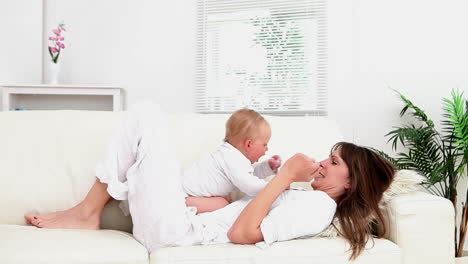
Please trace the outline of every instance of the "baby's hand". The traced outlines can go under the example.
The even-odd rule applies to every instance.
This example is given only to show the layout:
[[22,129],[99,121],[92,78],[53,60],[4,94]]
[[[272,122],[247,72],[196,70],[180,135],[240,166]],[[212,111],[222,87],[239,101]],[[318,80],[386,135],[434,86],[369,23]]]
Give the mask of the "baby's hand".
[[303,154],[296,154],[288,160],[286,162],[277,175],[280,177],[285,177],[289,178],[293,182],[307,182],[312,180],[320,172],[321,168],[320,163],[309,157]]
[[279,155],[275,155],[271,157],[268,161],[268,163],[270,167],[272,170],[276,170],[281,166],[282,162],[281,157]]

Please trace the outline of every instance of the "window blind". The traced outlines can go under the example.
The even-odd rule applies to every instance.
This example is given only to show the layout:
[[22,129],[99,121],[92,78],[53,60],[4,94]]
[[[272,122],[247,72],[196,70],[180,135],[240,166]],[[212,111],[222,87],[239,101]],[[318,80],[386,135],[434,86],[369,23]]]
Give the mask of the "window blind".
[[195,92],[195,111],[205,113],[227,113],[243,107],[248,107],[263,113],[286,115],[327,115],[327,39],[326,0],[197,0],[197,44]]

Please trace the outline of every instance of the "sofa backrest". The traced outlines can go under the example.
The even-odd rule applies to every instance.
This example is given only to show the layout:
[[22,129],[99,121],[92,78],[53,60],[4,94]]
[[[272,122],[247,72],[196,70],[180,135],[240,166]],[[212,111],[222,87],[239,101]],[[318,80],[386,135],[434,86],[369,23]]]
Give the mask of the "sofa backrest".
[[[3,188],[0,192],[0,224],[25,224],[23,215],[27,213],[47,213],[72,207],[84,198],[95,180],[94,171],[97,161],[103,157],[110,136],[121,117],[121,113],[101,111],[15,111],[10,112],[0,112],[0,181]],[[288,117],[266,116],[272,127],[272,136],[266,158],[277,153],[285,160],[296,152],[302,152],[319,160],[328,156],[331,146],[342,139],[335,122],[321,117]],[[212,115],[189,113],[169,114],[169,122],[174,132],[176,140],[178,157],[183,168],[187,167],[203,154],[213,150],[223,141],[225,120],[230,116],[218,114]],[[122,215],[115,201],[106,206],[101,223],[103,228],[131,231],[131,219]]]

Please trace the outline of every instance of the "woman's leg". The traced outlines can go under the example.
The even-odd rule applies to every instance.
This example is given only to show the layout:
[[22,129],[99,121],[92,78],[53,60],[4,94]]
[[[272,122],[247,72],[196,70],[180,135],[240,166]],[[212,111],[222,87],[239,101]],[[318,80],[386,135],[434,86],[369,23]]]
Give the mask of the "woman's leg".
[[43,228],[56,228],[79,229],[99,229],[100,225],[100,217],[105,205],[111,198],[107,191],[107,184],[101,183],[98,179],[96,181],[87,195],[84,200],[77,205],[67,210],[44,215],[26,215],[25,218],[31,224]]
[[[72,226],[76,219],[71,220],[69,216],[78,212],[86,218],[100,214],[105,203],[112,197],[119,200],[128,199],[129,207],[133,222],[133,235],[139,241],[150,251],[160,247],[193,244],[196,239],[192,239],[192,236],[198,238],[192,226],[189,211],[185,204],[185,196],[180,181],[180,170],[175,155],[175,143],[171,138],[164,116],[158,107],[141,105],[130,113],[133,118],[125,119],[123,127],[115,135],[106,159],[97,168],[97,177],[101,181],[97,181],[84,201],[72,209],[53,215],[37,216],[40,221],[35,221],[34,217],[29,220],[39,226],[63,228]],[[56,224],[60,218],[61,223],[52,225],[52,221],[45,221],[52,218]]]
[[152,110],[144,111],[140,115],[140,123],[141,138],[139,155],[136,162],[137,166],[131,168],[127,174],[129,207],[133,222],[133,236],[146,247],[150,252],[159,247],[184,245],[191,244],[190,240],[193,230],[190,219],[190,214],[185,204],[185,194],[182,189],[180,178],[180,170],[175,151],[177,143],[173,140],[164,116],[159,109],[152,108]]
[[49,214],[39,215],[24,215],[27,223],[44,228],[60,228],[83,229],[99,229],[100,217],[105,204],[109,201],[111,197],[120,200],[126,200],[128,191],[126,176],[129,169],[135,164],[137,156],[140,137],[136,112],[127,112],[123,114],[122,119],[112,137],[108,146],[105,158],[97,165],[96,172],[97,179],[84,200],[77,205],[70,209]]

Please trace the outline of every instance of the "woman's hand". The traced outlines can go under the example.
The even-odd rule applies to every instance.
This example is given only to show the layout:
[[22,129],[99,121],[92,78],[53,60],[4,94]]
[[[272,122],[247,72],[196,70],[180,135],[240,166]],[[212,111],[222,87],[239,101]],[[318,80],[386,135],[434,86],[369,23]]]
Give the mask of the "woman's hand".
[[187,207],[196,207],[197,209],[197,214],[206,212],[210,212],[224,207],[230,203],[230,202],[227,198],[223,197],[194,197],[190,196],[188,197],[187,197],[185,202]]
[[279,177],[284,177],[288,178],[292,182],[308,182],[320,172],[321,168],[320,164],[313,159],[303,154],[299,153],[288,159],[278,174]]

